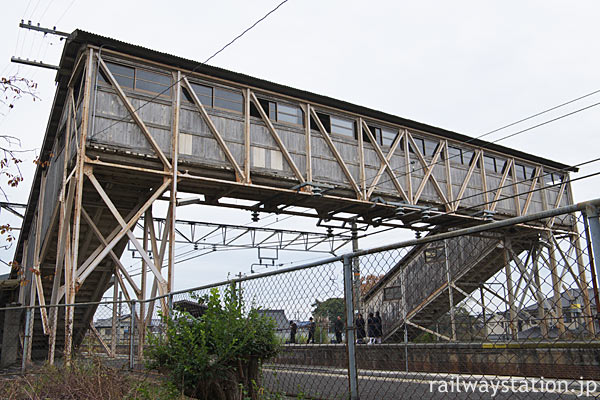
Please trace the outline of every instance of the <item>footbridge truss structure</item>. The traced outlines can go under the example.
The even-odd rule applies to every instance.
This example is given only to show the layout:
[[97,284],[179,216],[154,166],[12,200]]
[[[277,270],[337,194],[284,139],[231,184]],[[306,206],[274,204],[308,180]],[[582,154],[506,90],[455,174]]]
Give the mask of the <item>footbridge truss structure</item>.
[[[484,141],[356,105],[203,64],[78,30],[73,32],[66,41],[57,76],[57,89],[19,240],[11,279],[22,275],[23,285],[12,293],[3,293],[3,302],[13,301],[28,305],[70,304],[98,301],[114,281],[131,300],[173,291],[176,242],[185,238],[176,211],[190,203],[247,210],[253,218],[272,213],[311,217],[329,227],[382,226],[428,232],[453,229],[537,212],[573,203],[568,177],[573,167]],[[57,312],[55,308],[42,309],[33,326],[34,348],[45,351],[32,357],[48,357],[51,363],[57,353],[69,358],[73,348],[82,341],[95,310],[93,306]],[[504,255],[492,238],[480,247],[464,281],[482,280],[496,272],[496,258]],[[141,281],[132,278],[119,259],[128,246],[139,254],[145,266]],[[430,317],[435,299],[414,299],[418,304],[411,308],[424,321]],[[569,218],[554,218],[551,229],[572,230],[574,222]],[[515,241],[509,257],[531,247]],[[157,202],[166,203],[167,215],[159,215]],[[135,237],[134,227],[142,225],[143,237]],[[298,231],[295,242],[303,243],[305,233]],[[458,282],[455,286],[465,292],[473,289]],[[350,238],[340,235],[336,240],[341,244]],[[239,233],[252,236],[249,229]]]

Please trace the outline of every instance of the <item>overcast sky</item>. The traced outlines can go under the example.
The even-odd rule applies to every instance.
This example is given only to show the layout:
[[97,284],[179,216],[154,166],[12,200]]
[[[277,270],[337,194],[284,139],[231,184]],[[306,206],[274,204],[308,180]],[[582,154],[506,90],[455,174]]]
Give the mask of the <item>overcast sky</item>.
[[[212,60],[209,64],[340,99],[471,136],[476,136],[590,92],[600,89],[600,55],[598,48],[600,4],[596,1],[452,1],[337,1],[289,0],[286,4],[238,41]],[[80,29],[198,61],[204,60],[276,5],[272,0],[202,2],[192,1],[148,1],[23,0],[18,2],[2,0],[3,22],[0,26],[0,76],[15,74],[37,81],[39,101],[21,100],[13,111],[0,118],[0,133],[21,137],[23,149],[40,149],[55,91],[55,72],[9,63],[11,56],[41,60],[53,64],[58,64],[63,43],[55,38],[17,28],[21,19],[68,32]],[[498,143],[566,164],[577,164],[599,156],[598,128],[600,120],[600,106]],[[257,261],[254,249],[243,257],[223,253],[203,258],[192,266],[182,266],[175,285],[180,288],[226,277],[226,272],[249,272],[249,263]],[[490,141],[600,101],[599,94],[487,137]],[[26,202],[33,176],[35,152],[24,154],[24,184],[9,192],[11,202]],[[600,179],[596,177],[573,183],[575,200],[581,201],[599,197]],[[241,216],[214,212],[220,222],[250,222],[248,212]],[[312,224],[293,218],[272,226],[310,229]],[[362,241],[362,248],[399,238],[388,236]],[[600,170],[600,162],[583,167],[577,177]],[[315,257],[305,255],[283,255],[281,262]],[[210,268],[225,263],[228,268]],[[11,256],[4,252],[3,260],[8,261]],[[198,219],[207,219],[205,212]]]

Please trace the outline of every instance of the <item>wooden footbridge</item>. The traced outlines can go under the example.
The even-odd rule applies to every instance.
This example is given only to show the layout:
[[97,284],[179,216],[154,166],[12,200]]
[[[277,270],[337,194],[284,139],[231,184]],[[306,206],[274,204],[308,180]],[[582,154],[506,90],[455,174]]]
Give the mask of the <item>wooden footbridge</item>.
[[[327,223],[386,226],[429,232],[533,213],[572,203],[572,193],[568,180],[569,166],[463,135],[341,101],[81,31],[75,31],[67,38],[56,79],[57,88],[15,257],[21,268],[13,270],[10,278],[18,279],[23,271],[23,287],[2,294],[2,306],[12,301],[31,306],[96,302],[111,285],[118,284],[129,298],[143,300],[147,295],[166,294],[173,290],[177,210],[192,195],[196,204],[244,209],[255,218],[266,212],[311,217]],[[56,313],[52,307],[34,315],[32,346],[35,357],[47,357],[52,363],[57,351],[68,358],[87,330],[96,307],[81,305]],[[457,297],[470,290],[463,282],[481,282],[498,270],[502,239],[493,237],[480,240],[476,252],[469,254],[456,285]],[[411,298],[414,304],[405,306],[418,326],[447,308],[437,296]],[[145,268],[142,281],[133,278],[119,260],[128,243],[141,254]],[[167,203],[167,215],[158,215],[152,206],[158,202]],[[554,227],[570,229],[573,221],[556,219]],[[161,216],[164,230],[157,233],[153,219]],[[143,225],[143,239],[134,236],[135,225]],[[469,239],[462,239],[449,247],[470,246]],[[424,249],[415,248],[411,258],[423,257]],[[143,313],[135,316],[143,324],[149,321]],[[515,254],[524,249],[520,245],[513,247]],[[231,198],[248,200],[244,202],[226,201]],[[418,276],[404,278],[418,281]]]

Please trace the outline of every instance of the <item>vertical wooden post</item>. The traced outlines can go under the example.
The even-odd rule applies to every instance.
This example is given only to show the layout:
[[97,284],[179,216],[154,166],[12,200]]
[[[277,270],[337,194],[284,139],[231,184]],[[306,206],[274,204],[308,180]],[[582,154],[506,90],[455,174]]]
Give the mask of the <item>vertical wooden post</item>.
[[534,277],[536,290],[536,299],[538,306],[538,314],[539,324],[541,331],[542,337],[547,340],[548,337],[548,322],[546,316],[544,305],[545,301],[545,297],[541,291],[541,283],[539,273],[539,264],[538,266],[539,259],[538,248],[534,246],[531,250],[533,252],[532,256],[533,270]]
[[113,301],[111,325],[111,348],[110,346],[112,356],[114,357],[116,356],[117,342],[117,330],[118,316],[117,311],[121,304],[117,304],[118,298],[118,285],[117,268],[116,264],[114,268],[113,283]]
[[169,293],[173,291],[174,279],[175,237],[177,195],[178,165],[178,146],[180,105],[181,83],[181,73],[179,70],[176,75],[177,77],[174,94],[172,128],[172,180],[170,194],[170,211],[169,238],[169,242],[167,290]]
[[[584,304],[584,316],[588,332],[592,335],[596,335],[596,332],[590,298],[588,291],[589,284],[586,275],[586,266],[583,259],[583,252],[580,241],[581,234],[579,232],[577,215],[573,213],[573,225],[572,229],[574,234],[570,236],[571,246],[574,246],[576,253],[580,286],[582,290],[582,296]],[[570,180],[566,188],[569,204],[574,204]],[[590,263],[590,268],[591,278],[593,281],[593,274],[591,273],[592,263]],[[586,217],[584,214],[580,213],[585,220]],[[592,254],[588,256],[592,259]]]
[[504,243],[504,248],[503,255],[505,266],[505,270],[507,289],[508,294],[509,312],[509,319],[508,323],[510,328],[511,335],[513,339],[517,339],[517,330],[515,324],[516,318],[516,314],[514,302],[514,298],[515,294],[513,290],[513,284],[511,275],[510,258],[508,247],[508,239],[505,238]]
[[512,159],[511,171],[512,175],[511,176],[513,180],[514,200],[514,201],[516,216],[521,216],[520,197],[518,194],[519,192],[517,181],[516,169],[516,165],[514,161],[514,159]]
[[[360,288],[361,286],[361,282],[360,261],[359,257],[355,257],[352,259],[353,289],[353,299],[354,303],[353,306],[355,311],[362,314],[362,297]],[[358,235],[357,225],[356,222],[352,222],[351,228],[352,242],[352,251],[355,252],[359,250]]]
[[[82,118],[75,176],[77,186],[75,195],[73,219],[73,232],[71,243],[72,255],[67,253],[67,257],[71,257],[71,262],[66,264],[70,264],[65,273],[65,300],[66,304],[73,304],[75,300],[75,282],[77,278],[76,273],[78,265],[80,225],[81,221],[81,212],[83,192],[85,155],[89,122],[89,114],[93,69],[94,50],[89,48],[87,58],[87,65],[85,71],[85,80],[84,95],[82,103]],[[74,306],[67,306],[65,312],[65,343],[64,356],[66,365],[70,365],[72,354],[72,347],[74,316]]]
[[359,117],[357,128],[358,149],[359,167],[359,186],[363,200],[367,200],[367,191],[365,167],[364,148],[363,137],[362,133],[363,129],[363,119]]
[[404,140],[403,145],[405,156],[405,162],[406,172],[405,170],[406,178],[407,188],[406,190],[409,204],[413,204],[412,178],[412,168],[409,153],[409,138],[410,134],[408,130],[405,130]]
[[[34,255],[33,265],[31,269],[30,290],[29,306],[34,308],[35,304],[36,296],[41,294],[37,294],[36,275],[40,273],[40,257],[41,233],[44,210],[44,197],[47,175],[44,173],[41,180],[41,187],[38,202],[38,206],[36,216],[34,251]],[[26,354],[26,358],[27,362],[31,361],[31,357],[33,340],[35,309],[31,307],[29,327],[29,335],[27,339]],[[40,307],[40,313],[42,311]]]
[[482,333],[484,337],[484,339],[488,337],[487,320],[485,304],[485,298],[483,289],[483,285],[480,285],[479,289],[480,293],[481,302],[482,314]]
[[484,155],[483,150],[481,150],[481,154],[478,161],[480,164],[480,171],[482,183],[482,191],[483,199],[482,203],[484,204],[483,209],[485,210],[489,210],[491,205],[492,204],[488,204],[487,180],[486,174],[485,167]]
[[[147,281],[147,266],[145,260],[142,258],[141,283],[141,292],[139,298],[140,310],[139,308],[138,328],[139,338],[138,355],[139,359],[143,359],[143,348],[145,340],[146,326],[145,312],[147,305],[145,302]],[[146,212],[144,218],[144,223],[142,241],[144,251],[148,251],[149,224],[153,223],[152,214],[152,205]],[[156,262],[157,256],[153,250],[152,253],[152,260]]]
[[455,313],[453,293],[451,276],[449,262],[449,257],[447,244],[447,240],[444,240],[444,249],[446,272],[448,293],[450,309],[450,318],[451,324],[452,340],[455,341],[457,340]]
[[244,99],[244,134],[245,154],[244,165],[245,183],[251,184],[250,170],[251,164],[250,165],[251,155],[251,135],[250,112],[250,88],[243,89]]
[[570,240],[571,246],[574,246],[576,252],[576,256],[578,268],[578,278],[580,285],[578,286],[582,289],[583,309],[587,332],[595,336],[595,328],[592,315],[590,297],[588,291],[589,286],[586,274],[586,267],[583,258],[583,252],[579,241],[580,235],[577,227],[577,223],[575,223],[573,228],[575,232],[574,234],[570,236]]
[[565,333],[565,328],[563,316],[561,292],[561,279],[558,272],[558,268],[555,255],[555,249],[554,242],[551,237],[551,233],[547,235],[549,249],[548,247],[550,266],[551,274],[552,278],[553,292],[553,306],[555,310],[556,321],[556,325],[558,326],[560,337]]
[[24,239],[23,250],[23,257],[21,265],[21,269],[23,273],[22,278],[23,281],[20,286],[18,302],[23,306],[25,306],[27,295],[27,286],[25,285],[26,281],[26,273],[28,269],[28,265],[27,263],[31,260],[28,260],[28,247],[29,241]]
[[[35,275],[35,269],[31,268],[31,276],[29,284],[30,284],[29,299],[30,312],[28,314],[28,321],[29,327],[26,333],[24,351],[24,356],[27,364],[31,361],[31,357],[33,340],[34,325],[35,315],[35,308],[33,308],[35,305],[36,291],[36,287],[34,273]],[[36,231],[37,229],[37,225],[40,224],[39,218],[36,217]],[[38,241],[37,237],[34,245],[36,245]],[[35,259],[35,253],[34,256]]]
[[310,121],[311,115],[311,111],[310,109],[311,105],[307,103],[306,108],[304,113],[305,135],[305,141],[306,163],[306,178],[307,182],[312,182],[312,167],[311,131]]
[[[72,106],[73,102],[69,101],[73,95],[73,88],[68,89],[66,106],[67,112],[67,118],[65,134],[65,147],[63,151],[64,157],[62,177],[62,181],[59,198],[60,207],[59,216],[59,224],[57,244],[57,254],[53,279],[53,287],[51,295],[50,304],[55,306],[57,303],[59,286],[62,278],[62,272],[64,265],[64,241],[69,239],[65,237],[66,227],[69,223],[69,216],[67,214],[66,200],[67,196],[67,175],[69,159],[71,129],[73,111]],[[58,318],[58,307],[52,307],[50,310],[50,332],[48,345],[49,345],[48,361],[50,365],[54,364]]]
[[448,145],[447,139],[444,143],[444,153],[445,171],[446,177],[447,195],[448,203],[449,210],[452,210],[453,202],[454,199],[452,185],[452,176],[449,156]]

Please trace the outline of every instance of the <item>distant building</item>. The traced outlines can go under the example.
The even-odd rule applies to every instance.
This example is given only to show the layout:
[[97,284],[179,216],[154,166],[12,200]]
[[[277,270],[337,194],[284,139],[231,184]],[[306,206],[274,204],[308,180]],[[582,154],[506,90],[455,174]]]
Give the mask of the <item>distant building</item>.
[[289,337],[290,328],[289,326],[290,322],[286,316],[284,310],[278,310],[261,309],[257,310],[259,314],[267,317],[272,319],[275,323],[276,327],[276,334],[281,337],[285,338]]
[[[569,289],[561,293],[560,297],[562,313],[562,318],[566,333],[577,337],[587,332],[584,314],[585,306],[581,289]],[[502,312],[486,314],[484,325],[482,313],[476,316],[477,320],[476,327],[487,340],[507,340],[512,338],[510,312],[507,310]],[[518,312],[513,322],[517,339],[544,339],[539,315],[540,309],[537,302],[524,308]],[[561,335],[557,321],[550,311],[556,309],[553,297],[547,297],[541,302],[548,330],[546,338],[551,339],[561,338]],[[588,293],[590,304],[591,316],[594,323],[595,331],[600,333],[600,328],[593,289],[589,288]]]
[[[117,343],[121,343],[129,341],[131,326],[131,318],[130,313],[117,318],[116,327],[116,333]],[[105,318],[94,321],[94,325],[101,337],[106,343],[110,343],[111,339],[113,322],[111,318]],[[161,319],[152,319],[147,328],[149,332],[156,333],[160,331]],[[137,326],[135,328],[137,331]]]

